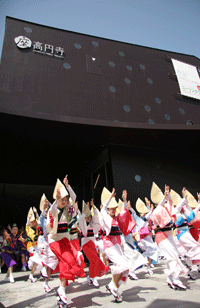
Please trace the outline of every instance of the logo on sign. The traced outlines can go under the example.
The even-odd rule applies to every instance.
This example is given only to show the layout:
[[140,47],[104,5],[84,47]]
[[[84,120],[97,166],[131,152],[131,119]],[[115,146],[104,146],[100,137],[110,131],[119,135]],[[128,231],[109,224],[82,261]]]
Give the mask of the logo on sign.
[[18,47],[22,49],[31,48],[33,44],[33,52],[43,54],[48,56],[52,56],[58,58],[64,59],[64,48],[60,47],[55,47],[52,45],[43,43],[38,41],[34,41],[32,45],[32,41],[28,38],[24,36],[19,36],[15,38],[14,41]]
[[19,36],[14,39],[14,40],[17,46],[18,47],[22,49],[31,48],[32,44],[32,41],[28,38],[24,36]]

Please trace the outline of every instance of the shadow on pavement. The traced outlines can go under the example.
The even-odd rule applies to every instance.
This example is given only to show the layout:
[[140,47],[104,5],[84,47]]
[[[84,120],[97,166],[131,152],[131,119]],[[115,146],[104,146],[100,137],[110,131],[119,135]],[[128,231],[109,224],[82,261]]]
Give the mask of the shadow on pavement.
[[154,301],[149,305],[146,308],[179,308],[199,308],[200,306],[200,304],[198,304],[193,302],[177,300],[170,300],[168,299],[167,301],[162,299],[157,299]]

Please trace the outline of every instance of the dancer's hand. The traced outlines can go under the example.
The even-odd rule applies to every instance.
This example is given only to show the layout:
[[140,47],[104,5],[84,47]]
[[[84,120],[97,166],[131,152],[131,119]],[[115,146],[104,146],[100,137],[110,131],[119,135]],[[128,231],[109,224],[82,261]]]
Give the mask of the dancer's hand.
[[125,202],[127,199],[127,191],[125,190],[123,190],[122,197],[123,201]]
[[115,189],[116,188],[113,188],[110,198],[110,200],[114,197],[116,196]]
[[56,198],[56,200],[60,200],[61,198],[61,194],[59,189],[57,189]]
[[184,187],[182,191],[182,194],[185,199],[187,198],[188,193],[186,187]]
[[68,179],[68,175],[66,175],[63,181],[63,182],[67,188],[69,186]]

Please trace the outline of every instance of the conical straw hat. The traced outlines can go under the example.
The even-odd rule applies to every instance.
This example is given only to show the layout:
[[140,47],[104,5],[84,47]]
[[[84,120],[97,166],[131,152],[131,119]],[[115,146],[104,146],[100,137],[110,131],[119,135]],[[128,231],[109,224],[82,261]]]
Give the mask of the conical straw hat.
[[[108,189],[104,187],[102,191],[101,198],[101,203],[103,204],[111,197],[111,193]],[[115,198],[113,197],[110,202],[107,208],[114,208],[118,207],[118,203],[117,203]]]
[[116,211],[116,215],[117,215],[121,212],[124,207],[124,204],[122,200],[120,198],[118,202],[118,207]]
[[88,217],[91,215],[92,215],[90,210],[84,200],[82,202],[82,214],[86,213],[85,214],[85,216]]
[[[94,214],[94,210],[92,206],[91,208],[90,212],[91,210],[91,212],[92,217]],[[95,205],[94,207],[97,211],[98,213],[98,215],[99,217],[100,213],[97,207]]]
[[82,202],[82,214],[88,209],[87,205],[83,199]]
[[198,203],[192,194],[187,190],[187,199],[191,208],[194,209],[198,206]]
[[136,208],[139,213],[144,214],[148,213],[149,211],[144,202],[139,198],[138,198],[136,202]]
[[153,182],[152,184],[151,193],[151,199],[153,203],[158,204],[159,204],[164,197],[164,195],[159,187]]
[[27,217],[27,221],[29,218],[30,222],[31,222],[35,220],[35,215],[33,211],[32,207],[30,207]]
[[172,189],[171,188],[170,193],[172,199],[173,205],[176,205],[174,206],[178,205],[178,203],[182,200],[180,195],[177,193]]
[[43,194],[40,201],[40,211],[42,212],[43,211],[46,200],[47,199],[45,194],[43,192]]
[[61,198],[63,198],[68,195],[68,193],[63,183],[58,179],[57,180],[54,190],[53,194],[53,198],[56,199],[57,192],[58,188],[60,190]]

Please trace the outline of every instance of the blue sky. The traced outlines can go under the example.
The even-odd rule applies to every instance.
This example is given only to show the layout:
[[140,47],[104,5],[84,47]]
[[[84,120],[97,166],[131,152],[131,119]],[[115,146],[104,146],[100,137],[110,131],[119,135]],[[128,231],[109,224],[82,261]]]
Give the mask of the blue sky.
[[40,24],[53,27],[120,41],[150,47],[193,55],[200,58],[200,0],[0,0],[0,53],[1,55],[5,26],[5,17],[8,16]]

